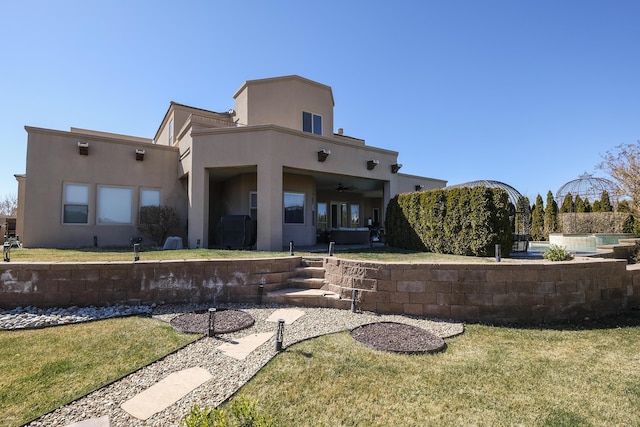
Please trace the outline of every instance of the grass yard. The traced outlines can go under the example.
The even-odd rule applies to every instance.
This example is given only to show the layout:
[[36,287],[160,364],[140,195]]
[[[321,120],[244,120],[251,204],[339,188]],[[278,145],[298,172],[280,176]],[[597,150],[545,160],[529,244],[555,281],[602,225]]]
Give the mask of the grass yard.
[[275,358],[238,392],[253,402],[257,399],[259,412],[272,415],[280,426],[452,426],[468,425],[489,426],[605,426],[640,425],[640,316],[635,312],[606,324],[594,324],[582,329],[529,329],[468,325],[465,334],[447,340],[448,348],[442,353],[431,355],[401,355],[374,351],[356,343],[347,332],[329,335],[294,345]]
[[150,318],[129,317],[34,330],[10,331],[0,331],[0,421],[0,426],[17,426],[86,394],[174,351],[195,340],[198,336],[179,333],[167,324]]

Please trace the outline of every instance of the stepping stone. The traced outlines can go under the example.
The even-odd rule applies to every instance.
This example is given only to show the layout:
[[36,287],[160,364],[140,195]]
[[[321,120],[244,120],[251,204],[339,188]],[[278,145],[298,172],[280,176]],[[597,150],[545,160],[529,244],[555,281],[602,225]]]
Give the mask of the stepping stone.
[[267,332],[265,333],[253,334],[233,341],[229,343],[222,344],[218,348],[221,352],[230,357],[240,360],[244,360],[251,352],[274,336],[274,332]]
[[121,405],[121,408],[136,418],[143,420],[147,419],[156,413],[165,409],[179,400],[200,385],[212,378],[212,375],[205,369],[198,367],[194,367],[173,373]]
[[278,309],[271,314],[265,321],[272,322],[278,322],[279,319],[284,319],[286,324],[292,324],[296,320],[305,314],[304,311],[297,309]]
[[111,427],[109,417],[110,416],[106,415],[99,418],[94,418],[81,421],[71,424],[70,424],[65,427]]

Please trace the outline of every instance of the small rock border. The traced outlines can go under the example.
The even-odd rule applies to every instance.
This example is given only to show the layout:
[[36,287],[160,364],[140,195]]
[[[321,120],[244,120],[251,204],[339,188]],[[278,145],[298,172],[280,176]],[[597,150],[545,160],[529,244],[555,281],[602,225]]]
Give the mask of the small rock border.
[[431,353],[442,351],[446,348],[446,343],[442,338],[424,329],[415,326],[394,322],[378,322],[362,325],[351,330],[351,336],[357,341],[372,349],[391,352],[412,354]]

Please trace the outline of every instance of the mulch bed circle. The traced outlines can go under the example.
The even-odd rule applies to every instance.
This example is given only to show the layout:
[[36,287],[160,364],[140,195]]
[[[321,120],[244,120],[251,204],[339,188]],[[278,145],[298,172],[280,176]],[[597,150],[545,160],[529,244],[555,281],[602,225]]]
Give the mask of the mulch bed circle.
[[352,337],[357,341],[373,349],[378,350],[402,353],[433,353],[445,350],[446,344],[442,338],[424,329],[415,326],[392,322],[377,322],[356,327],[351,332]]
[[[252,315],[241,310],[227,309],[217,310],[214,315],[214,334],[221,334],[235,332],[252,326],[256,322]],[[209,312],[208,310],[190,313],[186,313],[173,318],[170,322],[173,328],[181,332],[188,333],[208,333],[209,323]]]

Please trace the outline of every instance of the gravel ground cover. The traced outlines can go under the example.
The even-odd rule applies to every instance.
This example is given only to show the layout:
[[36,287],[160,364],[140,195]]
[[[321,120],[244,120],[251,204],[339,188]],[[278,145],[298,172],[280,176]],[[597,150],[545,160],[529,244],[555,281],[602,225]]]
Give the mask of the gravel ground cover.
[[[194,404],[214,407],[224,402],[257,373],[276,353],[274,343],[269,341],[252,352],[242,361],[227,356],[216,350],[221,344],[252,334],[275,331],[277,324],[265,321],[274,310],[287,307],[276,305],[239,305],[235,304],[217,308],[236,310],[249,314],[255,321],[251,326],[231,333],[202,338],[180,350],[125,377],[45,415],[27,425],[31,427],[46,427],[64,426],[87,419],[108,416],[112,426],[173,426],[178,424]],[[393,322],[404,325],[409,325],[428,331],[441,338],[448,338],[462,333],[465,327],[460,323],[415,318],[393,315],[379,315],[372,313],[356,313],[346,310],[300,307],[306,314],[285,328],[283,350],[297,342],[322,335],[356,328],[363,325],[380,322]],[[214,377],[174,404],[146,420],[136,419],[121,409],[120,405],[173,372],[196,366],[208,370]],[[194,305],[168,306],[154,307],[153,316],[168,323],[177,317],[207,309],[207,307]]]

